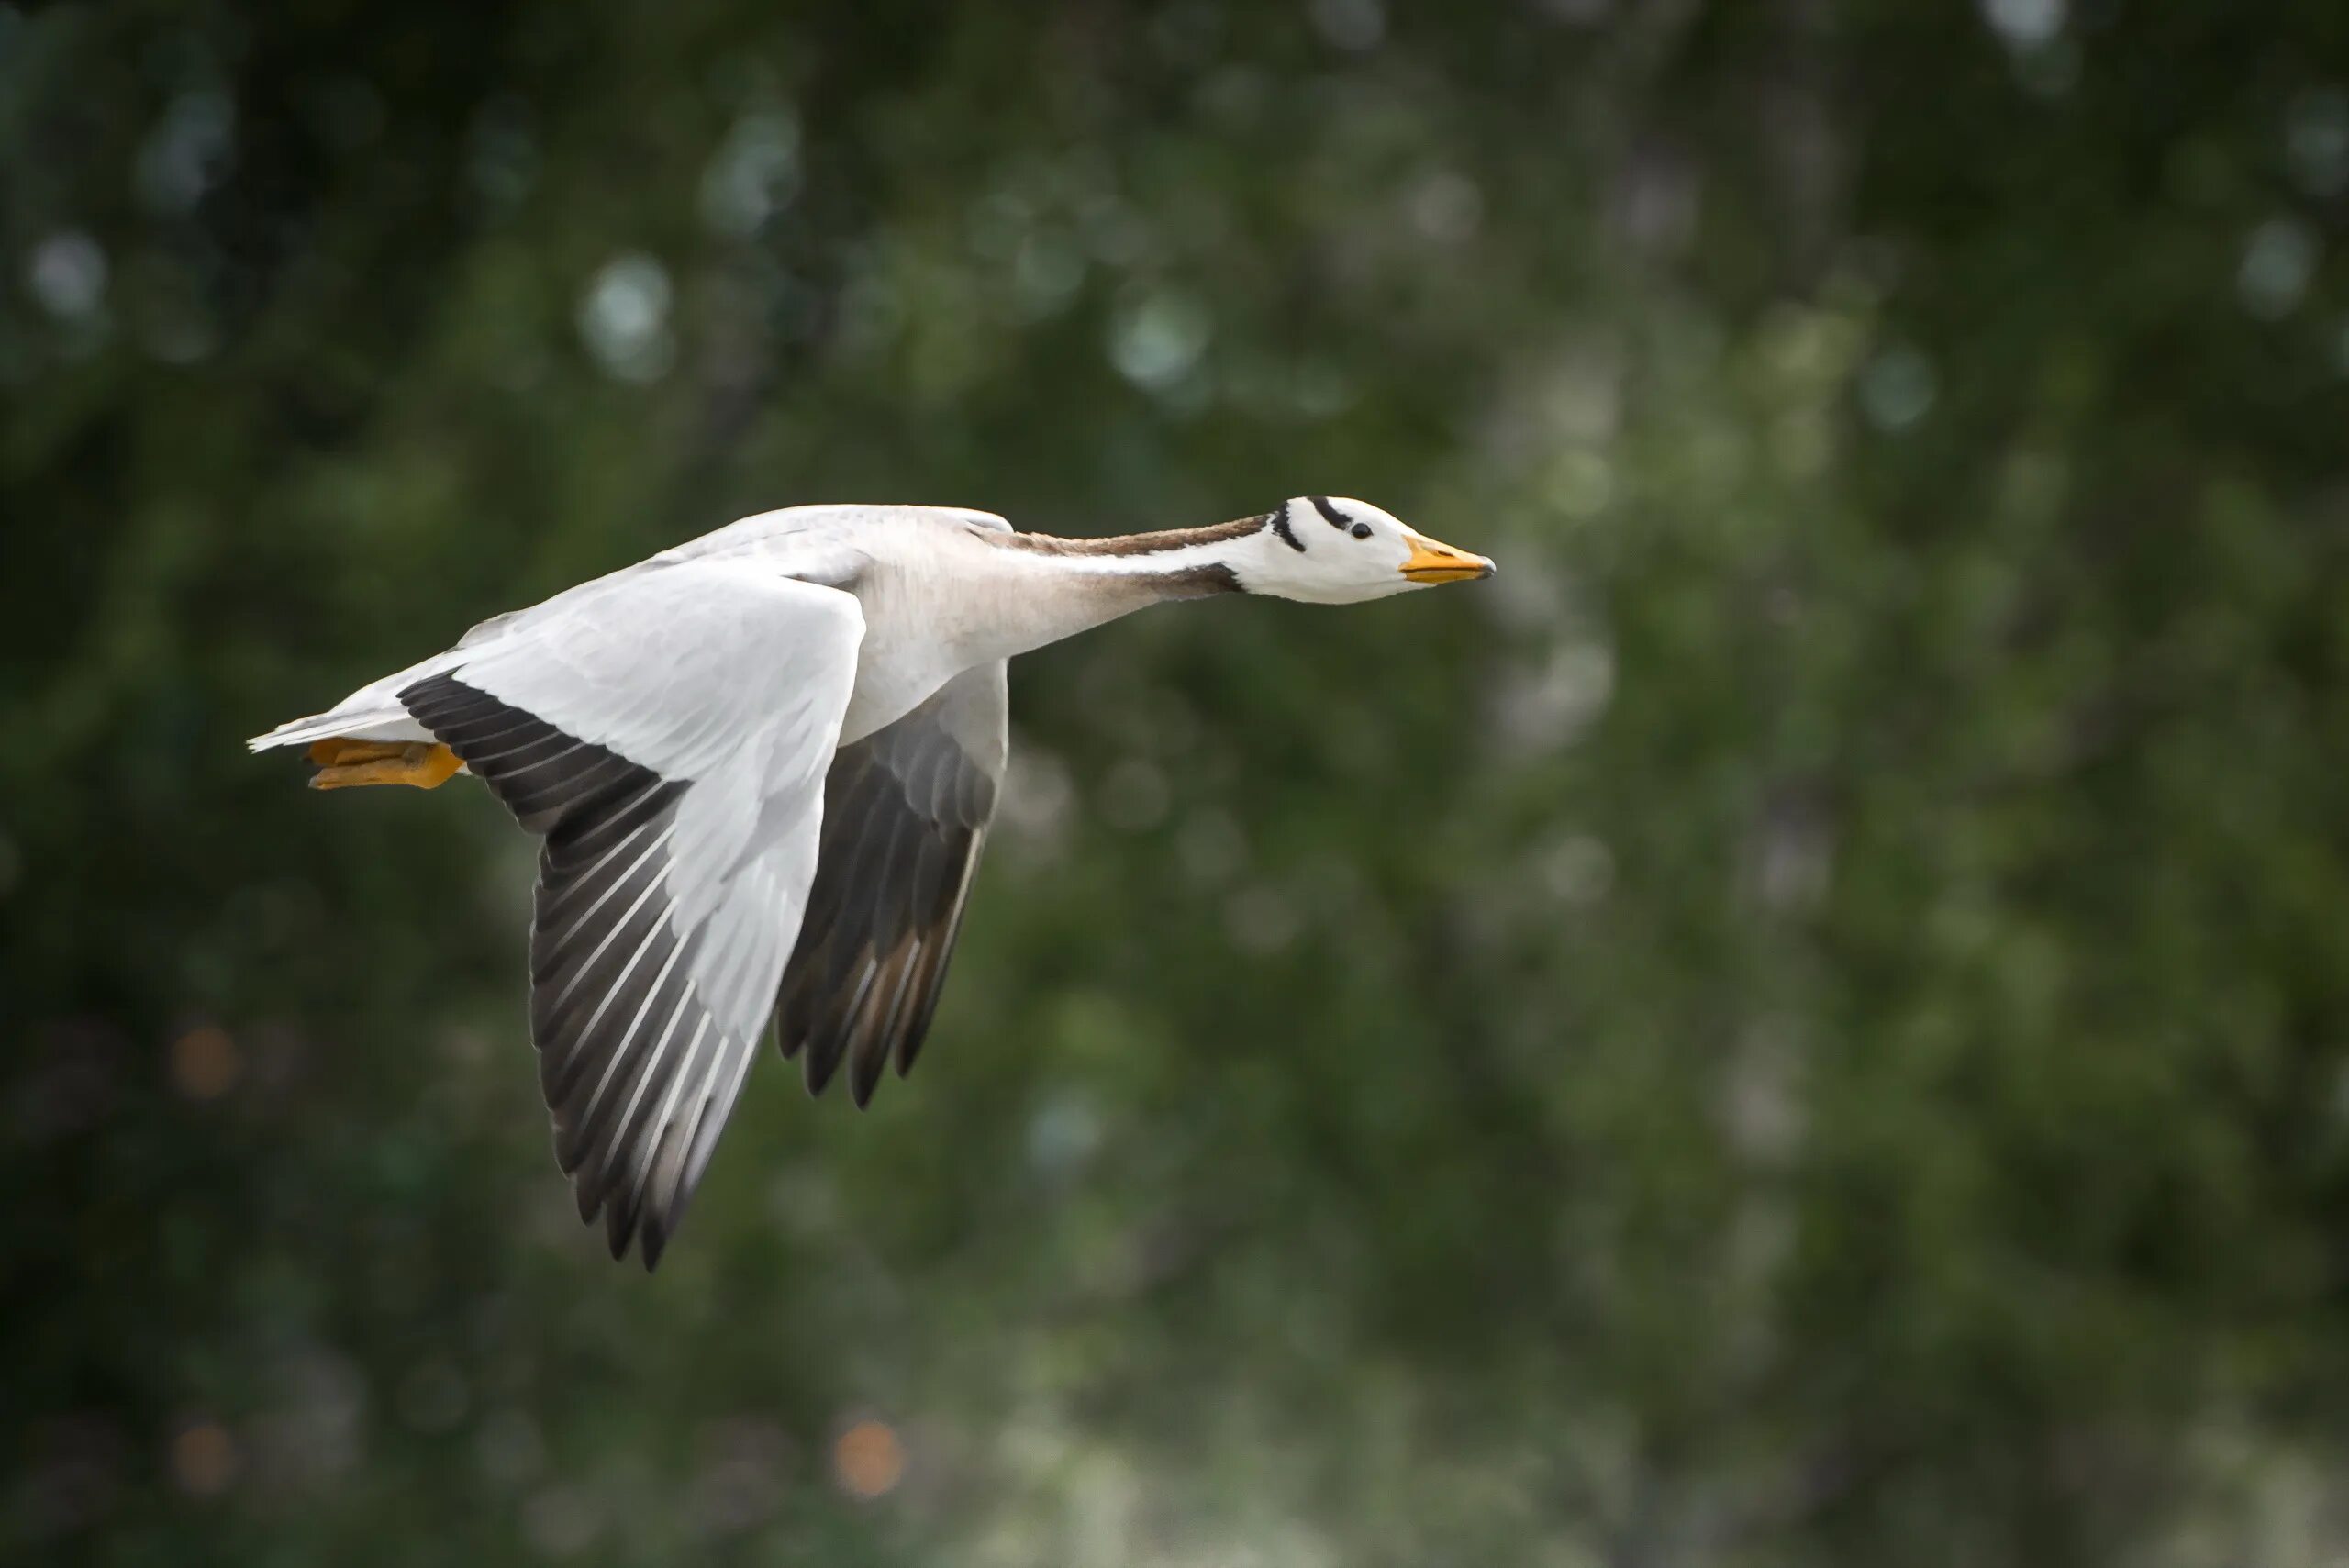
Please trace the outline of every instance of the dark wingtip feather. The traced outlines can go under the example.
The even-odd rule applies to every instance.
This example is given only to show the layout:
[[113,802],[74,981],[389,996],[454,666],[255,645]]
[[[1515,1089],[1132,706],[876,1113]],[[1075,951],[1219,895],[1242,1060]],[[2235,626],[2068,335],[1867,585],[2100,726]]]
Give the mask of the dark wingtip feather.
[[890,1062],[903,1077],[916,1058],[934,1014],[996,795],[995,779],[929,713],[918,713],[841,750],[826,780],[823,840],[798,940],[778,991],[775,1012],[784,1055],[801,1057],[807,1093],[820,1095],[845,1062],[852,1101],[867,1106]]
[[[710,1018],[693,988],[689,934],[673,932],[662,891],[669,866],[662,851],[674,803],[686,787],[445,674],[414,684],[399,694],[412,714],[462,759],[528,829],[543,836],[532,926],[530,1029],[553,1122],[557,1163],[571,1179],[581,1222],[600,1226],[616,1262],[636,1248],[648,1272],[656,1267],[734,1092],[690,1109],[693,1137],[665,1168],[657,1157],[679,1133],[656,1122],[685,1086]],[[709,1028],[707,1051],[728,1054],[751,1049]]]
[[811,1035],[809,1045],[803,1059],[803,1079],[807,1094],[812,1097],[821,1095],[837,1070],[841,1059],[838,1051],[826,1050],[817,1045]]
[[852,1064],[850,1085],[852,1101],[857,1109],[863,1110],[869,1105],[880,1078],[881,1056],[875,1051],[859,1059]]

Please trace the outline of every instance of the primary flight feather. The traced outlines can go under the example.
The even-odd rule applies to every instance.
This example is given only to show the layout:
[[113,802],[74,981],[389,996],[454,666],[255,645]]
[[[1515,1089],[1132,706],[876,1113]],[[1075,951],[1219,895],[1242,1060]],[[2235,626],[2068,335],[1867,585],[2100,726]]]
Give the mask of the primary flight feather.
[[1492,573],[1492,562],[1419,536],[1376,506],[1315,495],[1227,525],[1091,540],[1019,533],[993,514],[923,506],[811,506],[759,515],[471,630],[452,648],[250,741],[253,750],[307,744],[320,789],[396,783],[433,788],[460,772],[474,773],[542,844],[530,937],[530,1029],[557,1147],[584,1221],[602,1216],[615,1258],[636,1243],[648,1268],[656,1264],[699,1180],[771,1017],[814,1092],[843,1067],[861,1106],[889,1063],[908,1070],[932,1018],[1005,769],[1007,660],[1152,603],[1238,591],[1335,605]]

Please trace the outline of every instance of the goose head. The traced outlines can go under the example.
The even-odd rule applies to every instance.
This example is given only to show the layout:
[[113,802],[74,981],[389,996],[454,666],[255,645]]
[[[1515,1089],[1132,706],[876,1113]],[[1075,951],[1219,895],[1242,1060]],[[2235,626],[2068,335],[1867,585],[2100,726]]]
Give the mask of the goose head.
[[1241,585],[1248,592],[1309,603],[1343,604],[1369,601],[1416,588],[1492,576],[1494,562],[1419,535],[1387,512],[1362,501],[1343,497],[1307,496],[1289,499],[1266,515],[1227,560]]

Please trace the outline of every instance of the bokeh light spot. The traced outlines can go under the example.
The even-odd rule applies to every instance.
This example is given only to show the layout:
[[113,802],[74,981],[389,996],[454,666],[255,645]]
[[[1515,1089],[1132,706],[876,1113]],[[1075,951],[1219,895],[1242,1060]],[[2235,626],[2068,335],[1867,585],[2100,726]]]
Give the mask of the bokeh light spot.
[[108,268],[106,253],[88,234],[76,230],[64,230],[48,237],[34,250],[27,268],[27,283],[31,293],[51,315],[64,318],[84,317],[101,305],[107,283]]
[[242,1462],[236,1442],[227,1429],[216,1422],[201,1420],[184,1427],[173,1440],[169,1462],[175,1485],[191,1496],[205,1497],[217,1496],[232,1483]]
[[173,100],[139,150],[136,182],[140,197],[151,210],[167,215],[187,213],[226,177],[234,151],[235,106],[229,97],[215,90],[188,91]]
[[1109,355],[1118,371],[1131,382],[1154,390],[1167,388],[1189,373],[1205,350],[1212,333],[1212,322],[1203,305],[1187,295],[1170,292],[1149,295],[1121,313],[1113,330]]
[[668,272],[659,261],[639,252],[615,257],[599,271],[582,298],[578,325],[588,348],[608,373],[624,381],[652,381],[666,372],[674,354],[668,322],[674,293]]
[[1409,217],[1416,229],[1427,239],[1446,245],[1462,243],[1475,235],[1484,217],[1484,197],[1475,182],[1456,172],[1446,170],[1431,174],[1415,187],[1408,199]]
[[1861,371],[1857,389],[1861,410],[1872,425],[1886,432],[1898,432],[1917,424],[1931,410],[1939,391],[1932,364],[1915,350],[1896,345],[1876,357]]
[[2287,112],[2287,150],[2296,182],[2311,195],[2330,199],[2349,189],[2349,94],[2332,86],[2299,94]]
[[1614,882],[1614,858],[1607,843],[1596,837],[1576,833],[1555,842],[1541,859],[1541,874],[1549,891],[1560,903],[1575,907],[1588,907],[1603,902]]
[[1348,51],[1363,51],[1375,47],[1386,35],[1386,14],[1380,0],[1310,0],[1309,12],[1316,28],[1333,45]]
[[170,1070],[174,1085],[190,1099],[205,1101],[217,1098],[234,1086],[242,1071],[241,1055],[232,1037],[218,1026],[206,1025],[188,1030],[173,1040],[170,1051]]
[[799,185],[799,130],[791,116],[770,108],[746,116],[735,125],[706,167],[700,187],[700,206],[705,222],[719,233],[740,238],[751,236],[795,198]]
[[2306,227],[2290,218],[2277,218],[2263,224],[2247,239],[2237,276],[2238,291],[2245,309],[2261,319],[2275,320],[2288,314],[2299,305],[2306,294],[2320,259],[2319,241]]
[[852,1425],[836,1440],[833,1455],[835,1473],[842,1489],[862,1499],[877,1498],[894,1489],[902,1478],[905,1463],[903,1446],[896,1431],[885,1422],[866,1418]]
[[2067,9],[2065,0],[1981,0],[1981,9],[1987,21],[2009,46],[2018,49],[2033,49],[2049,43],[2064,27]]

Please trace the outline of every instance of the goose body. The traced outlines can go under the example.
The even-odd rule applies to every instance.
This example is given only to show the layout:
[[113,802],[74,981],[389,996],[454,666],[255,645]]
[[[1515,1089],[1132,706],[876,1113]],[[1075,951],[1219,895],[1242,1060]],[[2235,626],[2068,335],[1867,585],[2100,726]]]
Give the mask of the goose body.
[[532,925],[530,1027],[562,1165],[586,1221],[602,1215],[615,1258],[637,1243],[648,1268],[656,1263],[706,1166],[769,1019],[817,1092],[845,1064],[855,1102],[865,1104],[888,1062],[907,1071],[929,1029],[1003,774],[1007,750],[1007,660],[1154,603],[1240,591],[1336,604],[1491,573],[1491,562],[1426,539],[1364,502],[1308,496],[1230,524],[1099,540],[1020,534],[994,514],[945,507],[817,505],[760,514],[472,629],[451,649],[361,688],[332,708],[256,737],[253,750],[306,744],[322,789],[376,784],[436,784],[472,772],[542,841]]

